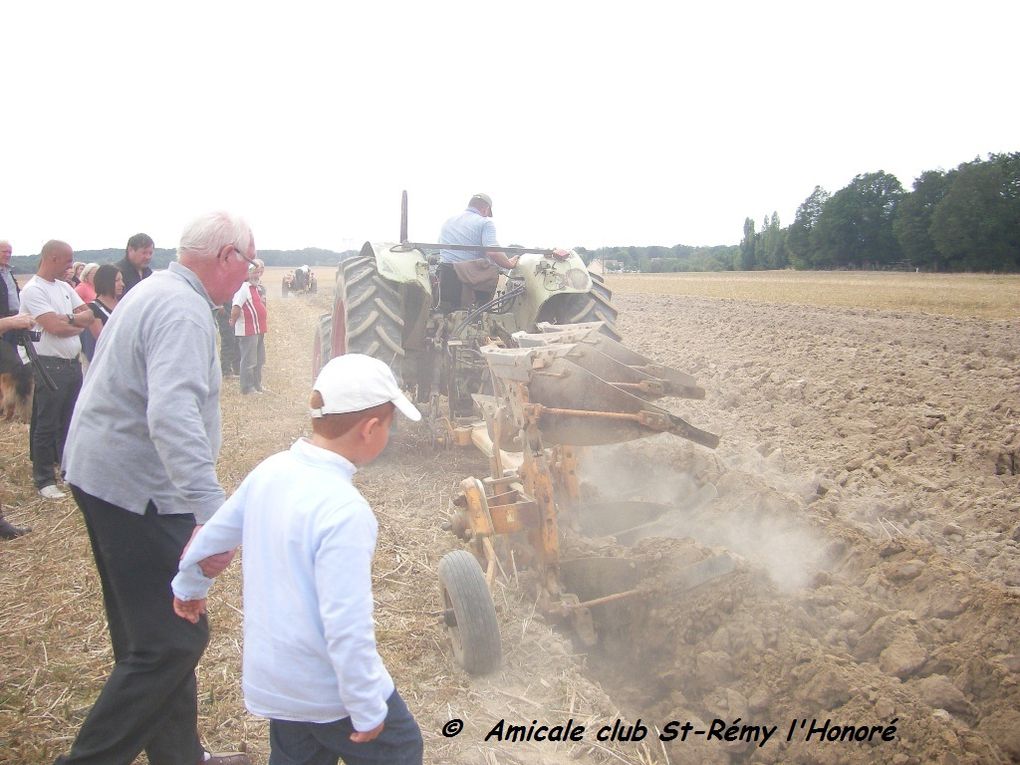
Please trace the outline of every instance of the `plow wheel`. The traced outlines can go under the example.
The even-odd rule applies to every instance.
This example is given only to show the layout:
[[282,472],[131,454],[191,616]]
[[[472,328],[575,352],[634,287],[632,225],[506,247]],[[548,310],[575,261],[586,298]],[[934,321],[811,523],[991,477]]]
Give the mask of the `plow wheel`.
[[470,674],[477,675],[491,673],[500,667],[502,655],[500,635],[494,605],[483,573],[475,557],[464,549],[445,554],[439,564],[439,576],[444,614],[443,619],[451,644],[455,660]]
[[537,321],[558,324],[569,324],[602,321],[604,325],[601,331],[616,340],[622,339],[616,329],[617,310],[611,301],[612,293],[599,275],[591,274],[593,286],[589,293],[559,295],[552,298],[542,307]]
[[402,345],[404,326],[402,299],[399,291],[379,275],[374,258],[365,256],[358,256],[342,261],[341,268],[343,273],[342,288],[334,298],[332,356],[348,353],[360,353],[382,360],[390,366],[399,383],[405,350]]

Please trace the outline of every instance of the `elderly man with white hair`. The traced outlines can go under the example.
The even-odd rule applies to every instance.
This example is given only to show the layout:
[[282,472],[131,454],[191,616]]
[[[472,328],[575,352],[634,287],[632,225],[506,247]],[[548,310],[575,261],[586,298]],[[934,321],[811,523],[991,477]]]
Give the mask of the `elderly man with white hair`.
[[[128,765],[144,750],[151,765],[248,764],[244,754],[208,755],[198,739],[195,668],[208,641],[208,622],[189,623],[173,615],[169,586],[182,553],[198,525],[205,523],[226,499],[214,470],[221,439],[219,397],[221,379],[212,309],[230,299],[244,280],[255,255],[254,239],[246,222],[225,213],[212,213],[198,219],[183,232],[175,263],[137,284],[118,305],[100,336],[93,362],[74,411],[64,456],[66,479],[85,520],[102,585],[115,662],[112,671],[68,754],[57,763]],[[220,558],[204,561],[210,573],[221,571],[228,561]]]

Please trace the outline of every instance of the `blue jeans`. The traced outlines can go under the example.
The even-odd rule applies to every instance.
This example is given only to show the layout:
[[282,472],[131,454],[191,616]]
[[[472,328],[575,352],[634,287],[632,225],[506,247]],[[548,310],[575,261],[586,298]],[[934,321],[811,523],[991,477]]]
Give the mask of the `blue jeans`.
[[270,739],[271,749],[269,765],[336,765],[340,760],[347,765],[421,765],[423,758],[423,742],[419,727],[398,692],[395,690],[387,701],[388,709],[382,733],[372,741],[365,743],[351,742],[350,736],[354,730],[349,717],[330,723],[319,723],[270,720]]

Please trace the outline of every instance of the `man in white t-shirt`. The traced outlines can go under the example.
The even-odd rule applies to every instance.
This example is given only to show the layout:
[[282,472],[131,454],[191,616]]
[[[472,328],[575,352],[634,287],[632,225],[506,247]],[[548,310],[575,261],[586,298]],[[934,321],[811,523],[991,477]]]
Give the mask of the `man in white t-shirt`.
[[40,495],[47,499],[56,500],[67,496],[56,485],[55,468],[60,465],[70,420],[82,382],[82,373],[78,358],[81,348],[79,334],[93,321],[92,313],[69,284],[61,278],[73,260],[73,250],[66,242],[51,240],[42,247],[37,273],[27,282],[20,295],[20,313],[32,316],[35,322],[33,329],[40,332],[40,339],[34,343],[39,367],[47,373],[54,385],[53,391],[48,387],[37,368],[30,429],[30,455],[33,467],[33,481]]

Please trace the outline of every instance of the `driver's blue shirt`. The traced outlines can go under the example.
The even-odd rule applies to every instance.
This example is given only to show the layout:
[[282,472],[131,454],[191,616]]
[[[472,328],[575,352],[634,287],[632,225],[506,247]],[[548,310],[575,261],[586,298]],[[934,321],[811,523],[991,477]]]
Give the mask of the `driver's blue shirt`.
[[440,249],[440,263],[451,263],[473,260],[486,257],[484,248],[499,246],[493,221],[470,206],[463,212],[444,222],[439,239],[440,244],[479,245],[482,249],[475,251],[465,251]]

